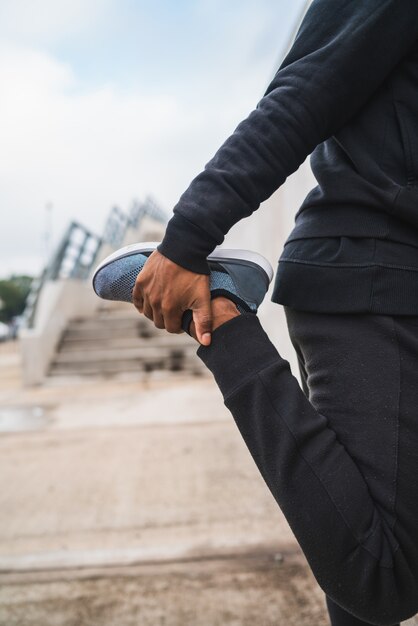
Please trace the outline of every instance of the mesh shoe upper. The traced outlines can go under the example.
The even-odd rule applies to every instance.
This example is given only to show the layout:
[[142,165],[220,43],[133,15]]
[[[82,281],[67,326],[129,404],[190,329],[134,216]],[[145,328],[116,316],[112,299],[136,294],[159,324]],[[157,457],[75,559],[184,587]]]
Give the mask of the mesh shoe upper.
[[[234,301],[240,311],[250,311],[256,313],[266,293],[273,273],[268,261],[256,253],[246,250],[216,250],[208,258],[210,269],[210,290],[213,297],[222,295]],[[132,293],[138,274],[142,269],[152,251],[156,249],[158,243],[152,242],[129,245],[109,255],[96,270],[93,279],[93,288],[99,297],[110,300],[132,302]]]
[[109,263],[99,270],[94,278],[94,289],[99,297],[109,300],[132,302],[132,292],[138,273],[142,268],[147,260],[147,256],[140,254],[135,254],[130,256],[126,256]]

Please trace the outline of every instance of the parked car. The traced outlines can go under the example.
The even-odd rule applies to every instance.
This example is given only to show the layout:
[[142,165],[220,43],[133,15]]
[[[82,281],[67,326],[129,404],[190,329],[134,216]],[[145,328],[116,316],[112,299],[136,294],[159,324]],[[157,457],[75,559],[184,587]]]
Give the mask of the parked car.
[[9,339],[13,339],[11,340],[17,339],[19,332],[19,331],[23,324],[23,317],[21,314],[20,316],[16,316],[12,318],[9,324]]
[[4,341],[8,339],[9,339],[10,334],[9,333],[9,329],[8,325],[4,324],[5,323],[0,322],[0,341]]

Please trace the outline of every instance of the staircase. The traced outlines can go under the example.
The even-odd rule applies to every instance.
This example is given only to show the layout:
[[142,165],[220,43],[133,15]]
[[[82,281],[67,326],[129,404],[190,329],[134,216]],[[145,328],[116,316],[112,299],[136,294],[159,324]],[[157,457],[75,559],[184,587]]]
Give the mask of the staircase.
[[95,317],[72,320],[63,335],[57,352],[52,362],[48,376],[49,380],[58,378],[80,376],[113,377],[132,372],[138,379],[161,378],[183,375],[202,376],[207,371],[200,359],[196,355],[197,343],[186,334],[174,335],[158,329],[146,318],[137,314],[130,306],[126,308],[108,308],[100,310]]

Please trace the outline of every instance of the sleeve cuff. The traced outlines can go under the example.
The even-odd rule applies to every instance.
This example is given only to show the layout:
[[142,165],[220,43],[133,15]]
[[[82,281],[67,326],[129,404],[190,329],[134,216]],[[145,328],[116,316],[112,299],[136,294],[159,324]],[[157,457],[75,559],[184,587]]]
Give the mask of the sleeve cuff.
[[212,340],[210,346],[200,346],[196,352],[199,357],[211,371],[224,397],[248,379],[281,358],[277,350],[268,337],[256,315],[252,313],[247,313],[234,318],[223,324],[212,333]]
[[164,239],[158,247],[159,252],[177,264],[190,271],[201,274],[209,274],[210,272],[208,263],[206,258],[213,250],[218,243],[198,227],[178,213],[175,213],[168,223]]

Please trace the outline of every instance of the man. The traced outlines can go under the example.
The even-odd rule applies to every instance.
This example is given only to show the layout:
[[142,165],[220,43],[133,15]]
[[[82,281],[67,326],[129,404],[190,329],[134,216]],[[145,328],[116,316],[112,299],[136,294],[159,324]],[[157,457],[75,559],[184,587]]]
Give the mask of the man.
[[[242,434],[266,482],[286,516],[326,597],[332,625],[396,624],[418,611],[418,399],[416,372],[418,364],[418,4],[412,0],[315,0],[306,14],[293,45],[256,109],[241,123],[180,198],[160,246],[150,254],[138,248],[135,268],[138,272],[132,298],[137,310],[171,333],[187,329],[201,344],[197,353],[211,369]],[[298,356],[304,393],[253,315],[267,288],[262,280],[264,293],[254,298],[255,308],[244,294],[242,279],[234,280],[234,258],[210,261],[210,255],[235,223],[255,211],[312,152],[311,163],[318,184],[303,201],[281,256],[272,300],[285,306],[290,336]],[[220,297],[216,291],[226,278],[232,281]],[[253,276],[247,263],[248,280]]]

